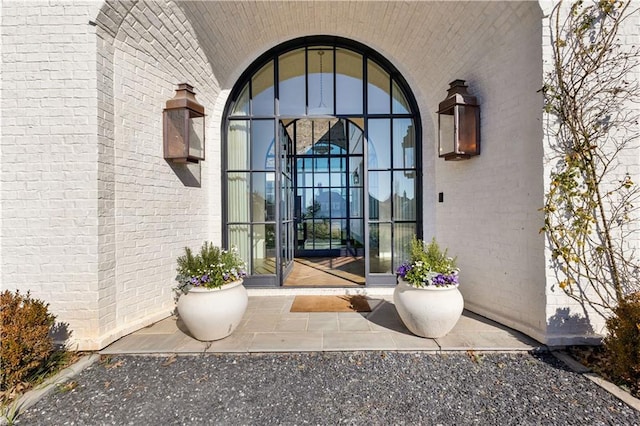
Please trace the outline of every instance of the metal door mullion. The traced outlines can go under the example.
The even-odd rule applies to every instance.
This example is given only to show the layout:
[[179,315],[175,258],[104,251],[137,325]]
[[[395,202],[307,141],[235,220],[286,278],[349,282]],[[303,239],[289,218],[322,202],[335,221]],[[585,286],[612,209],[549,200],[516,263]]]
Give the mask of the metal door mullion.
[[283,284],[281,250],[281,209],[282,176],[281,169],[281,142],[279,136],[279,125],[280,123],[277,117],[273,120],[274,126],[274,140],[276,148],[275,151],[275,180],[274,184],[275,188],[275,215],[276,219],[275,224],[275,251],[276,273],[276,281],[280,288]]

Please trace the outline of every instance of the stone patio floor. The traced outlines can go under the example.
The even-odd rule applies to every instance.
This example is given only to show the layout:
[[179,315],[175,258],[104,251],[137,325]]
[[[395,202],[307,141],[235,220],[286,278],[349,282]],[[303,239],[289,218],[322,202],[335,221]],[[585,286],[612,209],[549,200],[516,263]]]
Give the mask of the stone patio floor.
[[544,346],[523,334],[466,310],[454,329],[444,337],[436,339],[428,339],[415,336],[408,331],[399,318],[390,294],[367,295],[372,311],[367,313],[289,313],[295,295],[252,295],[250,291],[249,305],[241,323],[231,336],[217,341],[209,342],[198,341],[190,336],[181,322],[172,316],[121,338],[102,350],[100,354],[171,354],[175,353],[258,352],[355,351],[366,350],[429,351],[433,352],[470,350],[481,351],[527,351]]

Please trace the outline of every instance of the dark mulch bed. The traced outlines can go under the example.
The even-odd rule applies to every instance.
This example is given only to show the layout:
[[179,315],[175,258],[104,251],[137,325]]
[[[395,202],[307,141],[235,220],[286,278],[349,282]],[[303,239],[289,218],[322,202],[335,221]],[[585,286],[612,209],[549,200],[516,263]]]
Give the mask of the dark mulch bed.
[[612,366],[612,362],[608,353],[604,346],[571,346],[567,349],[571,356],[583,365],[587,367],[605,379],[617,385],[630,393],[636,398],[640,398],[640,382],[629,380],[625,380],[614,373]]

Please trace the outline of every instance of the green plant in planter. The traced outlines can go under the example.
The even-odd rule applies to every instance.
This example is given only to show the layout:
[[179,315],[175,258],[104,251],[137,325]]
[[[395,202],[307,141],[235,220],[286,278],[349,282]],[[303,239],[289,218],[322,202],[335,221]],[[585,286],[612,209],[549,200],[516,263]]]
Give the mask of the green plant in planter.
[[212,289],[221,287],[226,284],[239,280],[247,275],[245,262],[241,258],[236,248],[232,247],[229,251],[213,245],[212,243],[204,242],[199,253],[194,255],[190,248],[185,247],[185,254],[177,258],[177,270],[178,274],[175,280],[179,283],[175,290],[186,293],[193,287],[200,287]]
[[448,250],[441,250],[434,237],[428,244],[418,239],[414,236],[410,244],[410,256],[409,261],[402,264],[397,270],[397,274],[412,285],[416,287],[434,286],[438,287],[458,285],[458,274],[459,270],[456,264],[456,258],[448,257]]

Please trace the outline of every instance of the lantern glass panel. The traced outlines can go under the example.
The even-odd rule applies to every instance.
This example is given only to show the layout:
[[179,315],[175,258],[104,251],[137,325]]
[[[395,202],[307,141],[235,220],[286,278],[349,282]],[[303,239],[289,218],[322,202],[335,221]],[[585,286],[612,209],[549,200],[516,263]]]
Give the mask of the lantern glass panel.
[[191,117],[189,121],[188,151],[189,157],[194,157],[199,159],[203,159],[204,155],[204,149],[203,151],[204,143],[204,116],[196,115],[191,112]]
[[185,117],[186,111],[178,109],[176,110],[168,110],[165,112],[166,122],[166,133],[167,131],[166,139],[167,149],[166,158],[177,158],[186,157],[186,141],[184,140],[185,130],[185,124],[186,122]]
[[446,111],[439,114],[439,155],[442,156],[447,154],[456,153],[455,122],[453,113],[453,109]]
[[477,132],[477,108],[472,106],[458,106],[460,127],[459,128],[459,137],[458,148],[460,153],[472,155],[477,153],[477,142],[476,138]]

